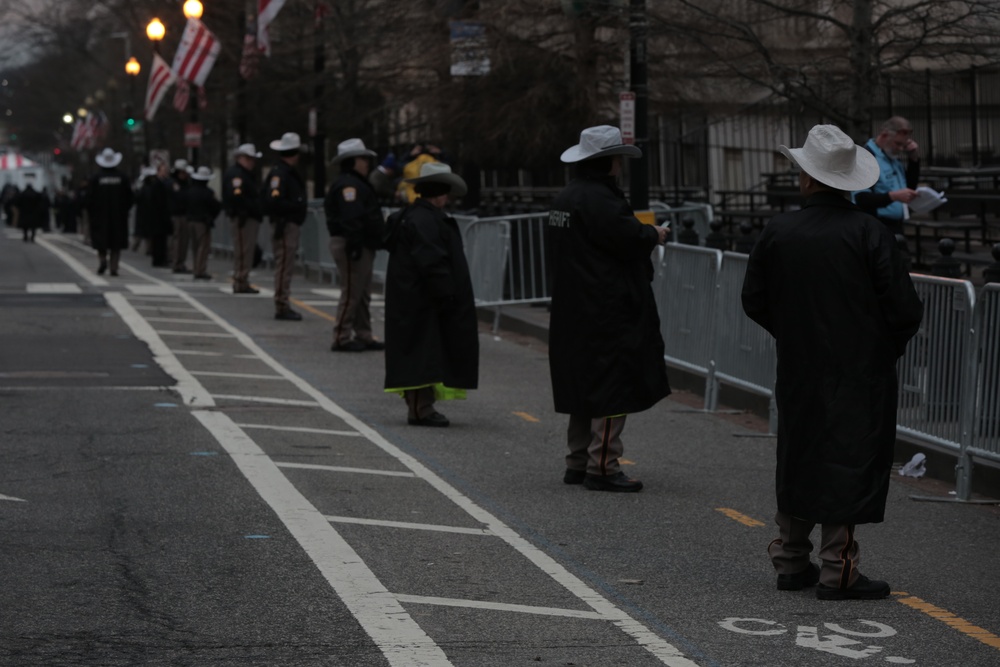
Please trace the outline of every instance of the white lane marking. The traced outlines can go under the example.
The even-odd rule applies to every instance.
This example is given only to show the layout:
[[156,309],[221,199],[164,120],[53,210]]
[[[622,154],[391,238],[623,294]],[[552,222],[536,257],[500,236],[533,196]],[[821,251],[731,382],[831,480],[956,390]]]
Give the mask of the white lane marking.
[[97,275],[68,253],[60,248],[55,247],[55,245],[43,237],[37,237],[36,242],[63,261],[68,267],[79,275],[91,285],[100,287],[110,285],[107,280]]
[[651,631],[644,625],[616,606],[556,561],[450,485],[417,460],[389,442],[379,433],[332,401],[311,385],[275,360],[248,335],[235,327],[186,293],[185,298],[193,306],[218,323],[221,328],[232,332],[233,336],[262,361],[284,376],[302,392],[314,398],[319,406],[356,429],[376,446],[394,457],[482,524],[604,618],[610,620],[656,658],[670,667],[697,667],[696,663],[685,657],[680,650]]
[[131,305],[121,293],[109,292],[104,295],[107,302],[130,328],[137,337],[149,346],[155,361],[163,370],[177,381],[176,389],[180,394],[185,405],[198,406],[215,406],[213,398],[179,362],[156,332]]
[[397,477],[406,477],[413,478],[416,476],[412,472],[348,467],[317,464],[311,464],[291,462],[276,462],[276,465],[280,468],[311,470],[320,470],[334,472],[339,472]]
[[355,431],[345,431],[299,427],[252,424],[241,423],[237,425],[244,429],[259,429],[318,434],[353,437],[359,437],[362,435]]
[[82,290],[79,285],[72,283],[26,283],[26,292],[30,294],[81,294]]
[[233,338],[232,334],[228,333],[200,332],[172,331],[159,330],[156,332],[161,335],[178,336],[197,337],[220,338]]
[[170,350],[175,355],[202,356],[215,357],[219,357],[223,356],[223,353],[217,352],[205,351],[183,350]]
[[443,606],[494,610],[501,611],[553,616],[601,620],[610,620],[597,612],[525,605],[445,598],[397,594],[396,599],[404,603],[425,604]]
[[254,374],[244,373],[217,372],[207,371],[192,371],[192,375],[199,376],[227,378],[249,379],[270,380],[280,380],[284,382],[285,378],[275,375]]
[[[314,288],[309,291],[319,296],[336,299],[340,298],[342,292],[340,288]],[[371,294],[371,300],[373,304],[380,303],[384,305],[384,296],[377,294]]]
[[[167,296],[145,295],[144,294],[134,295],[138,307],[146,302],[156,302],[181,303],[180,292],[176,291],[172,296]],[[194,311],[186,311],[189,312],[196,312]]]
[[189,313],[197,313],[198,311],[194,309],[188,308],[148,305],[135,305],[134,307],[138,310],[152,310],[162,312]]
[[264,403],[282,405],[315,407],[318,404],[314,401],[294,399],[284,399],[264,397],[233,395],[217,394],[213,394],[214,399]]
[[446,655],[411,617],[402,605],[383,585],[357,554],[324,517],[291,483],[268,456],[223,412],[194,410],[194,415],[229,454],[240,470],[276,514],[312,560],[340,598],[383,653],[391,666],[403,667],[443,667],[451,664]]
[[146,317],[145,319],[150,322],[169,323],[185,324],[214,325],[214,323],[210,321],[199,319],[190,319],[166,317]]
[[180,290],[174,287],[165,285],[133,284],[126,284],[125,287],[129,292],[138,296],[167,296],[179,294]]
[[0,493],[0,501],[26,502],[26,500],[9,496]]
[[365,519],[354,517],[326,516],[326,520],[336,523],[342,523],[418,530],[436,532],[467,534],[486,536],[492,535],[488,530],[480,528],[469,528],[407,522],[390,521],[386,520]]

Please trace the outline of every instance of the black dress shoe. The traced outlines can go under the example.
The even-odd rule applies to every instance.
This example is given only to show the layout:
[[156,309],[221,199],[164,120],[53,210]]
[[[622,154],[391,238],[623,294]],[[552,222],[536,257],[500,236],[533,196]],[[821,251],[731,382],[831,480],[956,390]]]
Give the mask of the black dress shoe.
[[563,481],[565,484],[576,485],[582,484],[586,476],[585,470],[581,470],[567,469],[564,474]]
[[614,475],[604,476],[598,475],[586,474],[583,483],[584,487],[590,490],[621,492],[639,492],[643,487],[643,482],[627,477],[624,472],[620,472]]
[[110,272],[110,276],[116,277],[120,274],[117,272],[119,271],[113,270],[111,271]]
[[331,351],[338,352],[361,352],[367,349],[364,341],[356,340],[351,340],[344,343],[334,343],[331,347]]
[[259,294],[260,292],[259,290],[249,286],[234,288],[233,293],[236,294]]
[[191,273],[191,271],[185,267],[181,267],[183,268],[174,268],[172,272],[175,274],[187,274]]
[[860,575],[852,586],[845,588],[831,587],[820,584],[816,590],[816,597],[820,600],[870,600],[883,599],[889,596],[891,590],[888,582],[877,580],[871,580],[863,575]]
[[205,273],[201,273],[193,276],[194,281],[195,280],[211,280],[213,275]]
[[805,570],[791,574],[781,574],[777,575],[777,590],[798,591],[815,585],[819,582],[820,568],[816,564],[810,563]]
[[423,418],[408,418],[408,424],[410,425],[436,427],[447,427],[450,423],[448,419],[442,414],[436,411]]
[[382,342],[374,339],[370,339],[372,340],[363,341],[365,349],[371,351],[380,351],[385,349],[385,344]]
[[298,321],[302,320],[302,316],[297,312],[290,309],[285,309],[287,310],[282,310],[275,313],[274,319],[278,320],[293,321]]
[[107,270],[107,262],[100,262],[99,267],[97,271],[98,275],[103,275]]

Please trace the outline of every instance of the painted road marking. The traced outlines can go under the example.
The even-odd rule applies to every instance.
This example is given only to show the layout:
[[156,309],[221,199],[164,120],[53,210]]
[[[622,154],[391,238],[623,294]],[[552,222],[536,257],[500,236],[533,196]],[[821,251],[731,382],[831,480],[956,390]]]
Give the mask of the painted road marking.
[[286,380],[283,377],[275,375],[240,373],[223,372],[201,371],[192,371],[192,375],[199,376],[227,378],[246,379],[273,380]]
[[182,350],[171,350],[172,354],[177,355],[200,356],[219,357],[223,356],[223,353],[218,352],[206,351]]
[[396,599],[403,602],[444,606],[493,610],[553,616],[600,620],[609,620],[599,613],[585,610],[576,610],[525,605],[444,598],[410,595],[395,595]]
[[232,338],[233,334],[227,333],[201,332],[166,331],[164,330],[157,330],[157,333],[161,335],[174,336],[199,337],[216,338]]
[[99,287],[108,286],[109,282],[88,269],[80,262],[65,251],[57,247],[45,238],[40,237],[35,241],[40,245],[63,261],[69,268],[75,272],[91,285]]
[[396,471],[335,466],[319,464],[312,464],[289,462],[276,462],[276,465],[281,468],[312,470],[321,470],[325,471],[375,475],[398,477],[416,477],[413,472],[403,471]]
[[281,426],[241,423],[237,425],[244,429],[262,429],[294,432],[353,437],[359,437],[362,435],[355,431],[343,431],[302,427]]
[[133,284],[126,284],[125,287],[129,292],[138,296],[175,296],[179,293],[179,289],[175,287],[167,285]]
[[134,305],[135,309],[140,310],[152,310],[165,312],[188,313],[197,313],[198,311],[194,309],[181,307],[158,306],[154,305]]
[[336,318],[316,308],[315,308],[300,300],[294,298],[289,300],[294,304],[306,311],[331,322],[335,322]]
[[1000,637],[957,616],[950,612],[904,592],[899,592],[895,595],[901,596],[897,601],[911,608],[922,612],[935,619],[940,621],[964,634],[993,648],[1000,649]]
[[147,322],[170,323],[183,324],[214,325],[214,323],[206,320],[187,319],[181,318],[159,317],[146,317]]
[[340,523],[386,527],[450,533],[467,534],[486,536],[493,535],[487,529],[479,528],[469,528],[405,522],[369,519],[365,519],[354,517],[326,516],[326,520],[336,523]]
[[0,501],[24,502],[28,502],[26,500],[5,495],[0,493]]
[[743,514],[733,509],[720,507],[715,510],[740,523],[750,527],[761,527],[766,525],[765,523]]
[[30,294],[81,294],[82,290],[79,285],[72,283],[26,283],[26,292]]
[[[894,637],[898,632],[890,626],[873,621],[859,619],[857,622],[875,630],[846,630],[840,624],[824,623],[825,630],[839,634],[821,634],[818,626],[797,625],[795,642],[797,646],[856,660],[866,659],[882,652],[884,647],[866,644],[850,637],[869,639]],[[739,634],[775,637],[786,634],[789,630],[776,621],[758,618],[741,618],[731,617],[718,622],[719,627]],[[916,661],[907,658],[895,656],[886,656],[885,661],[897,664],[911,664]]]
[[520,417],[524,420],[528,422],[534,423],[538,423],[541,421],[535,417],[528,413],[524,412],[515,411],[511,414],[513,414]]
[[297,406],[316,407],[318,403],[313,401],[294,399],[283,399],[266,397],[246,396],[235,395],[213,394],[213,398],[224,400],[251,402],[263,403],[281,405]]

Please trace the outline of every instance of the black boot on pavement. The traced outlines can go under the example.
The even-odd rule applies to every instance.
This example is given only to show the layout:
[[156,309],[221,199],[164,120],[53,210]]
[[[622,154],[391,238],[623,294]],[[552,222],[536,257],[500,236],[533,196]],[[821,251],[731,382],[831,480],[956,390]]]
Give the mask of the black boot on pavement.
[[872,580],[860,574],[854,584],[845,588],[831,587],[820,584],[816,590],[816,597],[820,600],[872,600],[883,599],[889,596],[891,590],[888,582],[877,580]]
[[781,574],[777,575],[777,590],[797,591],[814,586],[818,583],[820,574],[820,569],[815,563],[810,563],[805,570],[792,574]]
[[302,320],[302,316],[297,312],[293,310],[289,309],[284,309],[286,310],[276,311],[274,319],[278,320],[291,321],[298,321]]
[[586,474],[583,483],[584,487],[590,490],[620,492],[638,492],[644,487],[641,481],[629,478],[625,473],[620,471],[616,474],[606,476]]

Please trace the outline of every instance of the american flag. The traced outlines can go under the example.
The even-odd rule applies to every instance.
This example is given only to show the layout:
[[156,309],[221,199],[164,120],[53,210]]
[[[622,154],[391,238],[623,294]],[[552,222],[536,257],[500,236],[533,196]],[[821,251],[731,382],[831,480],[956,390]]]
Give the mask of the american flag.
[[261,50],[266,56],[270,57],[271,53],[270,43],[267,29],[285,3],[286,0],[258,0],[257,39]]
[[90,113],[84,118],[76,121],[70,144],[72,148],[76,150],[93,149],[106,137],[108,124],[106,115],[98,110]]
[[177,78],[167,64],[158,54],[154,54],[153,65],[151,69],[145,104],[145,118],[150,121],[154,118],[156,111],[167,91]]
[[196,86],[203,86],[221,50],[221,45],[217,38],[197,19],[189,19],[174,57],[171,68],[178,78],[193,82]]
[[256,32],[256,25],[251,21],[247,24],[247,29],[244,39],[241,60],[239,66],[239,72],[241,77],[246,80],[250,80],[258,73],[259,65],[259,49],[257,43]]
[[177,85],[173,101],[174,107],[179,111],[184,111],[188,106],[190,95],[190,87],[187,81],[182,79],[178,79]]

